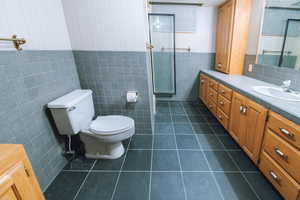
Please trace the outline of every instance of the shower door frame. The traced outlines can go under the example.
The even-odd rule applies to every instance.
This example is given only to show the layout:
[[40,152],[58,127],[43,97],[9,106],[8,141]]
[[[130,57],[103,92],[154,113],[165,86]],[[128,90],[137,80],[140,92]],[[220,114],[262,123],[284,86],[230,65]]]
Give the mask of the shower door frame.
[[297,21],[295,22],[300,22],[300,19],[288,19],[286,23],[284,38],[284,39],[283,43],[280,57],[279,62],[279,67],[284,67],[286,66],[282,66],[283,62],[284,53],[286,45],[288,34],[288,33],[290,22]]
[[175,35],[176,35],[175,22],[175,14],[159,13],[148,13],[149,34],[149,36],[150,45],[152,45],[152,39],[151,30],[150,17],[153,16],[171,16],[173,20],[173,60],[174,66],[173,64],[174,76],[174,80],[173,78],[174,84],[174,92],[155,92],[155,80],[154,76],[155,76],[154,70],[153,53],[153,48],[150,48],[151,62],[152,76],[152,80],[153,94],[158,95],[176,95],[176,42],[175,44],[176,40]]

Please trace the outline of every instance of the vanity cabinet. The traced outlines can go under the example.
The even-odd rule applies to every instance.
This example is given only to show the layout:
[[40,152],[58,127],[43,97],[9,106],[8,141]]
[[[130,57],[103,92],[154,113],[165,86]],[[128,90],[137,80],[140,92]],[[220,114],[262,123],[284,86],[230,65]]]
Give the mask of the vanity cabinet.
[[248,36],[248,29],[249,25],[252,2],[251,0],[229,0],[219,7],[218,12],[217,34],[216,39],[216,64],[215,69],[221,72],[232,74],[242,74],[243,72],[244,60],[246,52]]
[[208,85],[208,77],[203,74],[201,74],[200,77],[199,93],[199,97],[204,103],[205,104],[207,105],[207,101]]
[[274,112],[270,111],[267,123],[260,159],[259,167],[263,173],[267,178],[281,194],[285,199],[298,200],[300,199],[300,131],[300,126],[290,121],[285,118]]
[[0,153],[1,151],[0,160],[0,200],[43,200],[45,199],[37,181],[36,177],[22,145],[8,144],[0,144]]
[[231,117],[229,127],[229,132],[231,135],[242,148],[253,162],[258,163],[259,155],[262,143],[265,124],[267,116],[267,109],[244,96],[234,91],[231,110]]

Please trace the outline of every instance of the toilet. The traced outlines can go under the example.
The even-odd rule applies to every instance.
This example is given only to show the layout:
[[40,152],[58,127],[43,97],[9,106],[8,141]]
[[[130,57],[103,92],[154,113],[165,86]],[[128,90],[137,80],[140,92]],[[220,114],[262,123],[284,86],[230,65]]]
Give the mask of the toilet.
[[76,90],[59,98],[49,103],[48,102],[48,107],[51,111],[56,125],[61,135],[67,135],[69,136],[79,134],[82,141],[85,147],[85,155],[87,158],[100,159],[116,159],[122,156],[125,150],[122,141],[123,141],[131,137],[135,134],[135,125],[134,120],[128,117],[119,115],[95,116],[95,113],[91,90]]

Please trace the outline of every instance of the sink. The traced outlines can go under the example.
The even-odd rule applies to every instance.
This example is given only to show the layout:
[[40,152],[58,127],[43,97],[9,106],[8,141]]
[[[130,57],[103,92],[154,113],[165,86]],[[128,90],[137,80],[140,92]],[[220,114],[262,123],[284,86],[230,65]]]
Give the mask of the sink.
[[275,98],[284,100],[289,101],[293,101],[300,102],[300,95],[295,93],[296,92],[285,92],[282,88],[276,87],[260,86],[257,86],[253,87],[253,90],[261,94]]

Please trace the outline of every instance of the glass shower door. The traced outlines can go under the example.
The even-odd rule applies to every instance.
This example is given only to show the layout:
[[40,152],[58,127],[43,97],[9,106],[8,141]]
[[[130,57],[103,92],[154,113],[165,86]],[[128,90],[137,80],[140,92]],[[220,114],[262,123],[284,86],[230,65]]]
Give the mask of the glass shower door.
[[149,14],[149,23],[151,50],[151,57],[153,76],[153,82],[154,94],[176,94],[175,75],[175,16],[171,14]]

